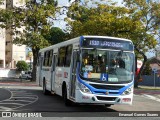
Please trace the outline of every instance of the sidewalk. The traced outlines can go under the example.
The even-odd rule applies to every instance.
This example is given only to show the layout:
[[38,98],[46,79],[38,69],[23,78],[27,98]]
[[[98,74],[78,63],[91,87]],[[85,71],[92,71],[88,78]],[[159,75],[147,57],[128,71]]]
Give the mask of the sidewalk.
[[160,87],[146,86],[138,86],[138,88],[134,88],[134,94],[137,95],[145,95],[143,94],[158,96],[156,95],[160,95]]
[[24,79],[14,78],[0,78],[0,86],[38,86],[36,82],[37,81],[32,81]]

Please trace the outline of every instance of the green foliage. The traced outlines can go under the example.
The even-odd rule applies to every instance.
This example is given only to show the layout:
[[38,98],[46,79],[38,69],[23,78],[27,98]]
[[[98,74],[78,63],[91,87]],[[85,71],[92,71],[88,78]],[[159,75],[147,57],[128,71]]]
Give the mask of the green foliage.
[[16,13],[17,17],[15,19],[16,22],[17,20],[20,25],[21,23],[21,26],[24,26],[23,32],[21,31],[14,41],[14,43],[18,44],[22,44],[27,45],[27,46],[33,48],[31,49],[36,49],[38,50],[47,46],[51,44],[48,43],[48,40],[45,39],[42,34],[47,34],[49,31],[52,24],[52,22],[49,22],[47,19],[47,18],[52,17],[54,17],[55,12],[55,8],[54,3],[56,3],[52,0],[41,0],[38,2],[32,1],[28,1],[26,4],[26,8],[21,8],[19,12],[19,8],[14,8],[16,9]]
[[[157,35],[160,28],[159,24],[160,20],[160,15],[158,14],[160,11],[160,3],[157,3],[153,0],[149,0],[147,3],[146,0],[140,0],[142,1],[136,0],[124,0],[125,6],[129,8],[130,9],[130,13],[129,17],[131,17],[134,21],[135,22],[139,21],[140,24],[141,22],[141,26],[137,29],[132,32],[133,33],[136,35],[130,37],[134,40],[134,42],[138,49],[142,49],[144,53],[145,52],[149,50],[148,49],[154,48],[156,46],[157,42],[155,39],[155,35]],[[144,47],[145,46],[147,47]]]
[[44,38],[48,40],[50,44],[52,44],[53,45],[63,41],[67,40],[68,33],[63,32],[62,29],[61,29],[57,27],[52,27],[47,35],[44,35]]
[[109,0],[105,3],[107,4],[98,3],[97,1],[97,4],[93,6],[93,4],[89,6],[81,4],[78,3],[80,2],[75,2],[70,6],[67,14],[68,16],[67,20],[69,25],[68,30],[70,30],[70,36],[71,38],[76,37],[82,35],[100,35],[118,37],[130,39],[132,40],[135,46],[135,51],[137,58],[143,59],[143,63],[139,73],[137,77],[135,78],[139,79],[144,69],[145,64],[147,60],[147,56],[144,54],[150,49],[154,49],[157,44],[157,39],[156,41],[155,36],[160,28],[159,24],[160,22],[160,3],[158,3],[153,0],[149,0],[148,4],[145,0],[124,0],[124,3],[125,7],[121,6],[118,6],[113,2]]
[[[68,17],[72,19],[73,20],[67,19],[66,19],[70,25],[68,29],[71,30],[71,37],[76,37],[82,35],[101,35],[119,37],[131,39],[136,46],[139,50],[144,52],[145,53],[149,49],[154,48],[157,43],[157,42],[154,37],[154,34],[150,34],[147,30],[146,32],[146,27],[143,21],[145,21],[146,20],[140,21],[140,17],[142,17],[142,13],[141,15],[140,12],[135,12],[134,8],[120,7],[113,4],[97,4],[97,7],[88,7],[81,5],[77,3],[73,3],[71,7],[69,8]],[[136,10],[136,11],[140,11],[141,10]],[[139,54],[138,52],[135,53]]]
[[17,70],[21,71],[25,71],[29,69],[29,65],[24,61],[18,61],[16,65],[17,69]]
[[122,31],[127,31],[131,29],[133,24],[131,19],[126,16],[129,12],[129,10],[128,9],[124,7],[120,7],[109,5],[98,4],[97,7],[89,8],[85,6],[82,6],[78,4],[74,4],[69,8],[68,17],[69,17],[75,21],[69,21],[71,20],[67,19],[71,28],[71,35],[72,37],[76,37],[80,35],[103,35],[119,37],[123,36],[125,34],[119,33]]
[[70,33],[71,38],[72,37],[76,37],[82,35],[100,35],[118,37],[130,39],[132,40],[135,46],[135,52],[137,57],[139,58],[139,57],[143,58],[143,64],[139,74],[137,78],[141,76],[140,75],[147,60],[147,58],[145,54],[148,50],[153,48],[154,49],[157,44],[155,37],[156,34],[157,36],[157,32],[160,28],[159,29],[160,17],[160,3],[157,3],[152,0],[150,0],[148,4],[145,0],[124,0],[124,3],[125,7],[121,6],[117,6],[114,2],[105,2],[109,4],[103,4],[97,3],[96,7],[82,5],[77,2],[73,3],[70,7],[68,11],[68,18],[65,19],[68,21]]
[[0,14],[0,20],[4,22],[3,23],[1,26],[1,27],[5,27],[11,29],[12,34],[15,35],[14,38],[13,43],[19,45],[25,45],[31,48],[33,53],[33,72],[32,70],[33,76],[33,80],[36,80],[36,68],[38,53],[40,49],[50,45],[50,43],[45,39],[44,35],[48,33],[50,29],[53,24],[52,21],[49,21],[48,18],[54,18],[55,16],[55,11],[56,11],[60,10],[56,8],[57,2],[53,0],[26,0],[25,7],[18,7],[14,6],[6,10],[3,10],[3,14]]

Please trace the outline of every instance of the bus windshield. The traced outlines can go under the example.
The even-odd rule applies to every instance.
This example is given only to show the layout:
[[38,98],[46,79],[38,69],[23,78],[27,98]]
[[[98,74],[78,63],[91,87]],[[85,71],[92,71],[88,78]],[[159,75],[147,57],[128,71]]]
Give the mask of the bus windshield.
[[[98,82],[114,82],[112,83],[121,82],[129,82],[133,80],[134,61],[134,54],[130,52],[126,52],[121,50],[117,51],[102,50],[92,49],[83,49],[82,52],[81,61],[80,72],[80,76],[84,78],[82,79]],[[100,79],[102,78],[102,74],[106,79]]]

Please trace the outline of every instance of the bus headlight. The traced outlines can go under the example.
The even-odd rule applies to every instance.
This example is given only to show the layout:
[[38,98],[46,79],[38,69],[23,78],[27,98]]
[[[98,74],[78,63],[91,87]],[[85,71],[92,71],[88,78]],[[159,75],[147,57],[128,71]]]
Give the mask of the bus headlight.
[[78,84],[78,85],[81,91],[85,93],[92,93],[89,88],[84,85],[85,84],[79,83]]
[[130,87],[123,92],[122,95],[128,95],[132,93],[133,91],[133,86]]

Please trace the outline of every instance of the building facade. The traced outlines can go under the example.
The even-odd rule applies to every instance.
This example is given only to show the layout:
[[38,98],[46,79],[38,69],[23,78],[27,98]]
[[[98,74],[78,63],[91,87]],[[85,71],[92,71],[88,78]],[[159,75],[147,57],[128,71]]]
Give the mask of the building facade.
[[[26,60],[26,46],[24,45],[20,46],[13,44],[13,38],[16,36],[11,34],[12,30],[10,29],[4,29],[0,28],[0,46],[1,44],[0,51],[0,68],[16,68],[16,63],[21,60]],[[4,2],[1,6],[0,4],[0,9],[8,9],[15,6],[17,7],[19,6],[23,6],[25,4],[24,0],[4,0]]]

